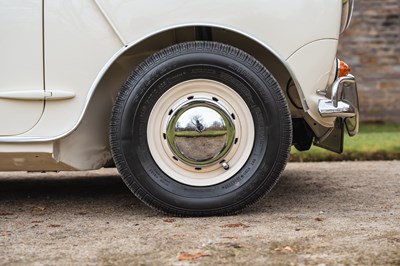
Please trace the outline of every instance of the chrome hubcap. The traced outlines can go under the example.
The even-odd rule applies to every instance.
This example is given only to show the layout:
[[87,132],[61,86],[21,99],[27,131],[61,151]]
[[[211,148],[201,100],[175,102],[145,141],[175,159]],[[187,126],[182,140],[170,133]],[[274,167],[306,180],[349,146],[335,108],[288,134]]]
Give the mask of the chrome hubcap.
[[173,111],[167,125],[167,140],[170,148],[176,159],[181,161],[186,164],[193,167],[198,168],[206,167],[218,163],[224,164],[224,158],[233,146],[235,135],[235,129],[234,122],[232,118],[222,105],[215,101],[207,99],[189,99]]

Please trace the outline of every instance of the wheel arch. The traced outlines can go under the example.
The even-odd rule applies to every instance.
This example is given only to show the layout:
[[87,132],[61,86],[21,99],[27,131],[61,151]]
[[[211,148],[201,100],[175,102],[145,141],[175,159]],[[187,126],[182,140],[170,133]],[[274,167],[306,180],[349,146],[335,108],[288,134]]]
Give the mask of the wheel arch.
[[[121,49],[103,68],[99,74],[90,91],[81,121],[73,132],[65,138],[60,140],[60,146],[67,145],[72,141],[79,141],[81,134],[94,136],[91,139],[93,146],[100,147],[104,150],[109,151],[109,123],[113,104],[118,93],[122,85],[131,72],[143,61],[155,52],[172,45],[183,42],[198,40],[209,40],[224,43],[238,48],[253,56],[265,66],[277,80],[284,92],[287,99],[286,87],[290,79],[296,81],[284,59],[275,51],[266,44],[240,31],[213,25],[190,25],[186,26],[169,28],[150,35]],[[106,159],[112,157],[103,155],[95,162],[90,162],[90,167],[87,165],[77,165],[85,162],[75,160],[73,154],[60,147],[59,151],[65,156],[58,156],[79,169],[98,168],[106,165]],[[292,109],[291,101],[288,100],[289,107]],[[298,89],[300,96],[302,90]],[[87,144],[87,137],[84,142]],[[211,33],[211,37],[206,33]]]

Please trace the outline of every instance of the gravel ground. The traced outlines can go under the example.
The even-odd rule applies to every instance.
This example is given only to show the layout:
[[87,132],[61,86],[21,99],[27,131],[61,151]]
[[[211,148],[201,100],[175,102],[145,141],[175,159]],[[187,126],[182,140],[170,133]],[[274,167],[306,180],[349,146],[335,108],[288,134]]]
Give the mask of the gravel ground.
[[380,162],[290,163],[274,190],[258,203],[239,215],[224,217],[198,218],[179,218],[167,216],[154,212],[134,197],[121,181],[114,169],[105,169],[91,172],[33,173],[0,173],[0,265],[127,265],[214,265],[218,264],[271,265],[400,265],[400,161]]

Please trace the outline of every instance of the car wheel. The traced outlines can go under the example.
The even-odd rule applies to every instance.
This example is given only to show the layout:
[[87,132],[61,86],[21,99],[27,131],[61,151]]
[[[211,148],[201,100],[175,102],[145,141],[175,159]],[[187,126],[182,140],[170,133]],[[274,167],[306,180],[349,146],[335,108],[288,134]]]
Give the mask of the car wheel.
[[213,42],[189,42],[172,46],[153,55],[137,67],[124,84],[114,106],[111,124],[111,147],[115,163],[125,183],[137,197],[150,206],[171,214],[187,216],[203,216],[229,214],[234,213],[253,203],[271,189],[277,181],[287,162],[291,144],[292,132],[291,119],[285,98],[278,84],[265,67],[252,57],[242,51],[230,46]]

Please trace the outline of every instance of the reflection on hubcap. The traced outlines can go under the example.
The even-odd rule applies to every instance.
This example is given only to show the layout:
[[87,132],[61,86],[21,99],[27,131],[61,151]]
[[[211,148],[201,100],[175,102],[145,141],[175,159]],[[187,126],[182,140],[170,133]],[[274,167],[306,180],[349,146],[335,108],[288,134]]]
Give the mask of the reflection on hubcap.
[[234,142],[235,136],[235,129],[233,121],[231,117],[228,113],[217,101],[213,101],[206,99],[193,99],[187,101],[177,108],[172,111],[167,127],[167,132],[166,137],[170,148],[177,160],[181,161],[188,165],[200,168],[222,162],[224,158],[231,148]]

